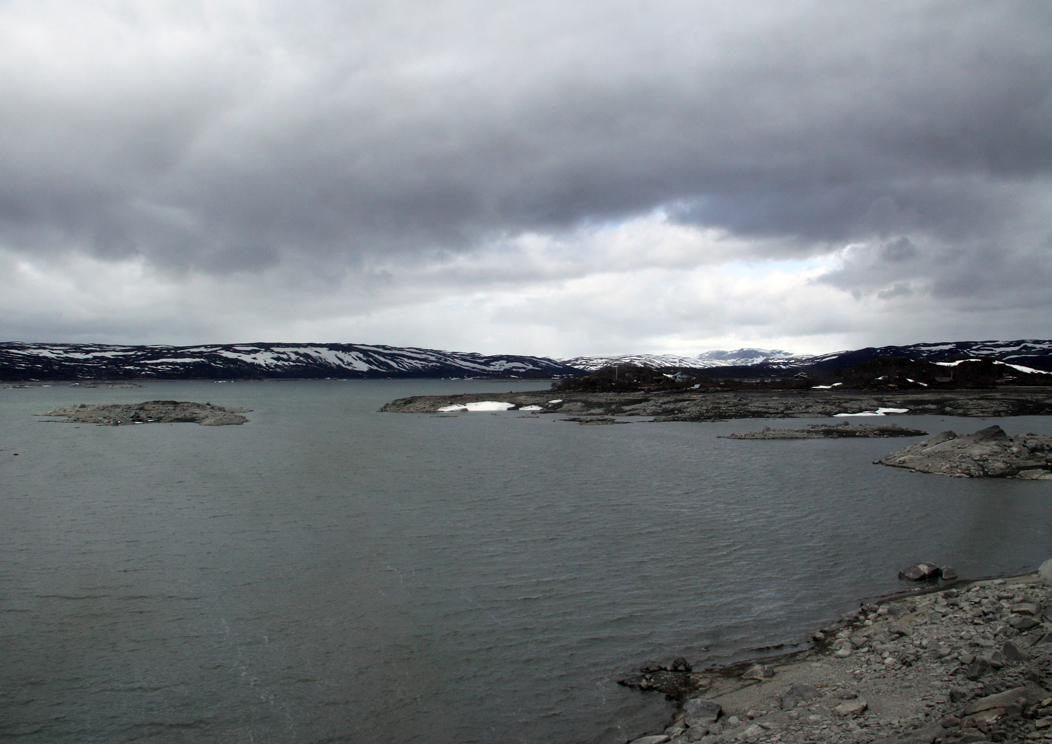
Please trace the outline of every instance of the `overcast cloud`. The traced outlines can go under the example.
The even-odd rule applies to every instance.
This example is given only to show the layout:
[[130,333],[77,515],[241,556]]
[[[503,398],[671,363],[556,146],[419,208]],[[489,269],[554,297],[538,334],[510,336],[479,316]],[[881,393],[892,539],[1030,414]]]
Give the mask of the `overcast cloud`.
[[867,3],[836,0],[586,2],[268,0],[138,1],[3,0],[0,4],[0,340],[140,343],[271,341],[359,342],[557,356],[629,352],[692,352],[749,345],[803,352],[924,341],[1052,336],[1052,3],[956,0]]

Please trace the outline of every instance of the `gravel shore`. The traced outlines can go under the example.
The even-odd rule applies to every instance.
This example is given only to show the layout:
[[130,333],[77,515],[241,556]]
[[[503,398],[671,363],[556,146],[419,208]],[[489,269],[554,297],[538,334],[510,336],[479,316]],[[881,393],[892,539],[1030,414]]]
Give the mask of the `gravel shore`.
[[[938,591],[866,605],[844,619],[845,625],[817,632],[813,649],[792,655],[700,673],[677,672],[688,677],[692,688],[679,714],[663,732],[635,739],[633,744],[728,744],[732,742],[795,744],[811,742],[903,744],[1052,741],[1052,627],[1045,611],[1052,611],[1052,587],[1037,573],[1013,578],[956,584]],[[1040,573],[1052,578],[1052,566],[1046,564]]]

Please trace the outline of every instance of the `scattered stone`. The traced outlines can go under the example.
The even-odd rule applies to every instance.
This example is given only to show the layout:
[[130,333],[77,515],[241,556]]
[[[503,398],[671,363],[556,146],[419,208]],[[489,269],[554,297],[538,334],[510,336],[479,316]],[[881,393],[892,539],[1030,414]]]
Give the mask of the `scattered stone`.
[[814,686],[806,683],[798,683],[793,685],[781,696],[780,703],[780,707],[784,710],[788,710],[796,707],[800,704],[817,698],[821,696],[821,692]]
[[775,676],[775,672],[772,667],[762,664],[755,664],[746,671],[742,676],[743,679],[760,680],[764,680],[772,678]]
[[1039,625],[1040,621],[1031,616],[1023,615],[1014,615],[1008,619],[1008,624],[1013,628],[1020,631],[1028,630]]
[[1007,640],[1002,647],[1001,652],[1006,660],[1013,663],[1020,663],[1026,661],[1029,657],[1027,653],[1013,642]]
[[691,674],[692,668],[688,661],[682,657],[677,657],[667,666],[658,665],[645,667],[640,670],[640,674],[618,680],[618,684],[642,691],[660,691],[671,699],[683,700],[704,687],[706,683],[695,675]]
[[1039,618],[1042,613],[1041,607],[1038,604],[1030,602],[1021,602],[1011,606],[1011,612],[1013,613],[1034,616]]
[[992,666],[988,660],[980,657],[976,657],[972,661],[968,662],[965,672],[965,676],[970,680],[974,681],[979,679],[989,671],[991,670]]
[[836,706],[833,710],[838,716],[852,718],[857,717],[868,709],[868,704],[862,700],[850,700]]
[[1023,706],[1033,705],[1040,702],[1048,696],[1047,691],[1035,685],[1027,685],[996,694],[986,696],[977,700],[964,708],[963,715],[968,716],[981,712],[997,709],[1022,710]]

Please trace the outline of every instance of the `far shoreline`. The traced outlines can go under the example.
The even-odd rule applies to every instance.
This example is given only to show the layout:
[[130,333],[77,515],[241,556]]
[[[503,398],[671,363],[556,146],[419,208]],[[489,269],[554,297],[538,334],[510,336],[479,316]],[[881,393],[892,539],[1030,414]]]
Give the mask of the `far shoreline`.
[[1032,415],[1043,416],[1052,415],[1052,389],[1045,387],[1000,387],[991,389],[877,392],[839,389],[710,391],[706,390],[601,393],[563,392],[558,390],[413,396],[392,401],[380,408],[382,412],[411,413],[437,413],[445,407],[492,401],[511,404],[512,411],[530,406],[540,406],[538,413],[557,413],[578,416],[611,416],[648,417],[655,421],[720,421],[751,418],[825,418],[840,415],[875,415],[879,409],[906,409],[901,415],[939,415],[983,418]]

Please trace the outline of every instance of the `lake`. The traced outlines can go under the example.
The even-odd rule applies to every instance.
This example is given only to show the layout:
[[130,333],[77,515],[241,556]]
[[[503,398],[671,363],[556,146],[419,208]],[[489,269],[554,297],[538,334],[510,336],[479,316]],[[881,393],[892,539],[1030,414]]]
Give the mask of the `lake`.
[[[250,742],[620,742],[661,727],[674,709],[657,694],[640,694],[615,684],[642,665],[685,656],[697,667],[746,656],[763,646],[804,643],[811,633],[867,599],[901,590],[897,571],[920,559],[953,565],[965,579],[1031,571],[1052,554],[1052,483],[942,478],[873,465],[872,461],[917,439],[746,441],[718,439],[719,434],[818,422],[800,419],[586,426],[513,412],[441,416],[377,413],[382,403],[406,395],[547,388],[533,381],[152,382],[138,389],[83,389],[58,386],[0,390],[0,649],[0,733],[30,743]],[[245,426],[170,424],[112,427],[50,423],[32,415],[74,403],[135,402],[155,399],[191,400],[253,409]],[[962,419],[923,416],[886,418],[927,430],[969,433],[997,422],[1009,433],[1052,433],[1049,418]]]

